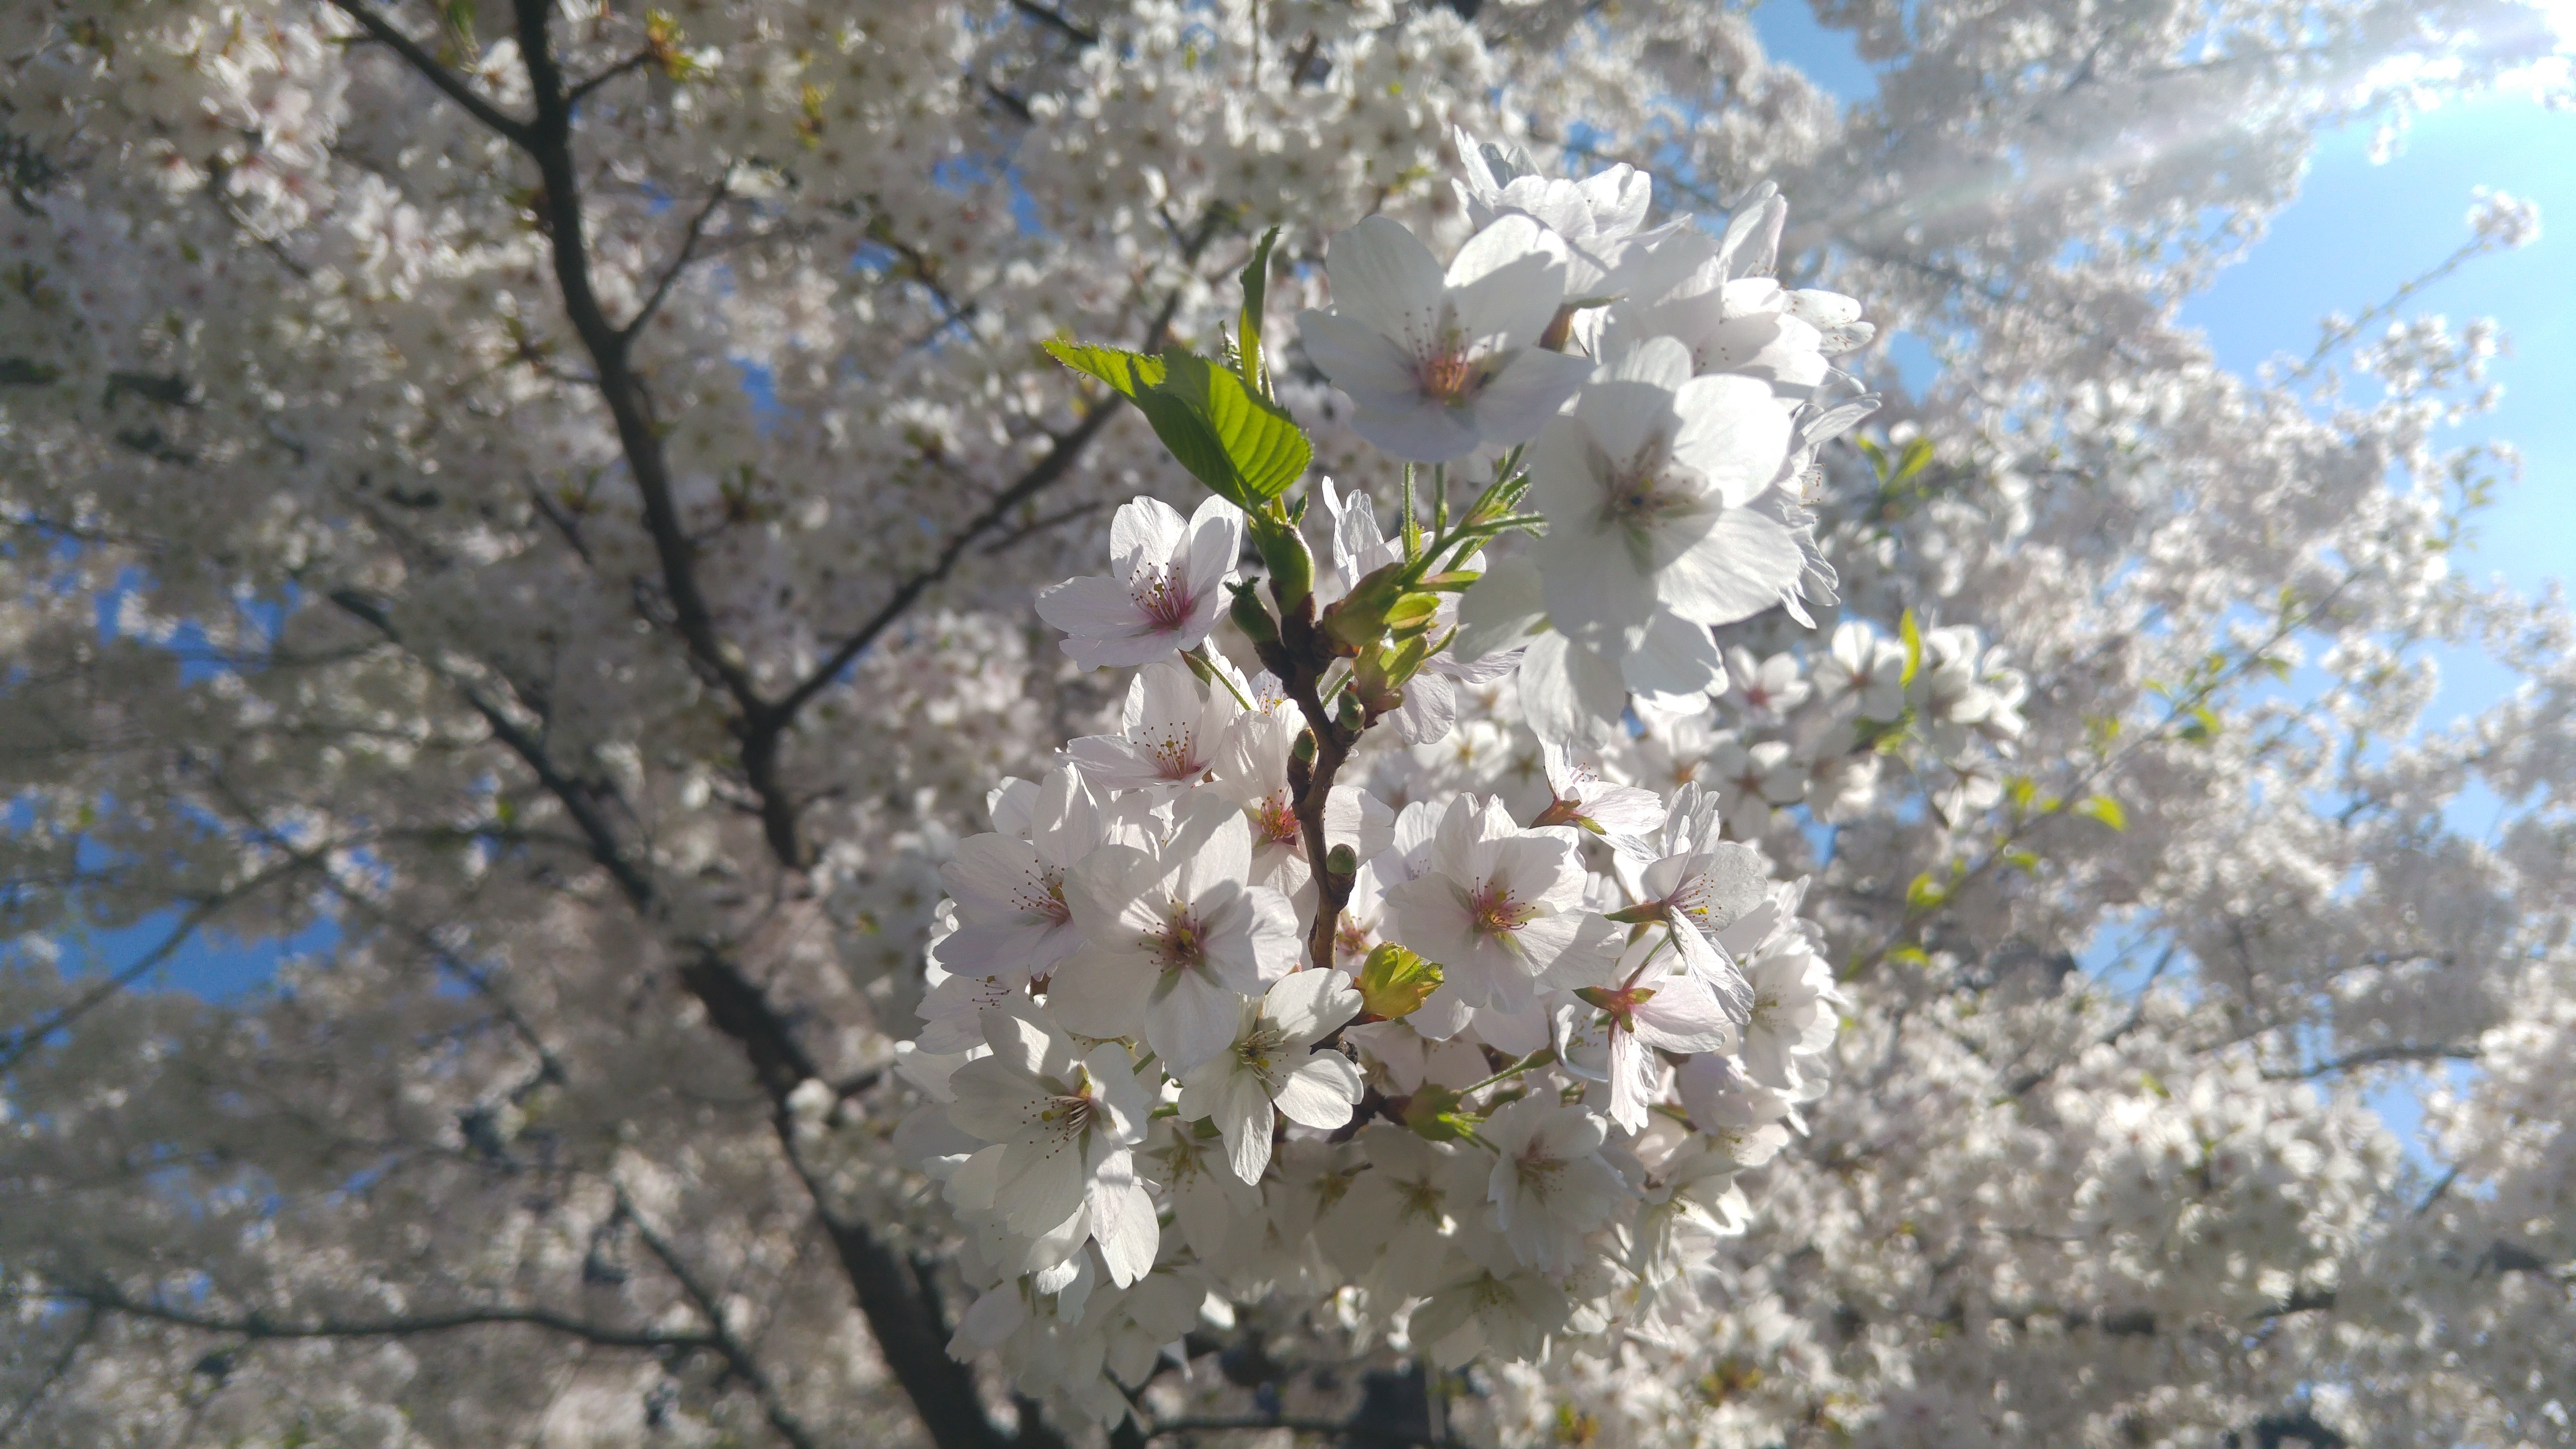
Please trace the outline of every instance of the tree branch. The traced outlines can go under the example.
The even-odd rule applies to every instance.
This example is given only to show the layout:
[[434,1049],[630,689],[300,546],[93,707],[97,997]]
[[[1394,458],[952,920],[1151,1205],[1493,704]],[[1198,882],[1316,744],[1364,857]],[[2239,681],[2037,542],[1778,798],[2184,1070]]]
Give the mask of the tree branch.
[[2307,1080],[2348,1071],[2371,1065],[2400,1062],[2421,1062],[2443,1060],[2477,1061],[2482,1053],[2474,1046],[2447,1044],[2393,1044],[2363,1049],[2301,1069],[2287,1070],[2264,1070],[2261,1074],[2266,1081]]
[[694,261],[707,224],[717,209],[730,198],[729,185],[732,173],[730,169],[719,180],[705,203],[688,223],[682,244],[673,260],[668,264],[633,317],[618,330],[622,342],[630,344],[658,310],[682,273]]
[[511,117],[478,95],[460,77],[392,25],[365,0],[329,0],[332,4],[403,59],[413,70],[469,112],[481,124],[523,149],[531,144],[532,129],[529,123]]
[[85,1303],[98,1310],[119,1313],[198,1331],[268,1340],[404,1337],[496,1325],[528,1326],[568,1336],[602,1347],[643,1350],[720,1349],[716,1339],[706,1334],[605,1328],[549,1309],[530,1306],[494,1306],[380,1319],[331,1320],[285,1323],[257,1312],[235,1317],[173,1307],[127,1296],[109,1285],[84,1288],[58,1288],[27,1296]]

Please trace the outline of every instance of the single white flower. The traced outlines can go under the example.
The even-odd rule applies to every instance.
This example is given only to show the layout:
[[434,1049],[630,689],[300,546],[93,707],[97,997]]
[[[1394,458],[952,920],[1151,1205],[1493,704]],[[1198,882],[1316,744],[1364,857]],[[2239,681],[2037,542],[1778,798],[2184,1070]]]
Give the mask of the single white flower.
[[1226,1143],[1234,1171],[1246,1183],[1258,1182],[1270,1159],[1274,1106],[1293,1123],[1326,1130],[1346,1124],[1363,1090],[1357,1067],[1337,1052],[1312,1050],[1316,1043],[1358,1013],[1362,998],[1340,971],[1325,969],[1294,972],[1273,983],[1260,1000],[1243,1002],[1239,1027],[1231,1044],[1184,1075],[1178,1107],[1183,1120],[1213,1120]]
[[1226,582],[1233,577],[1244,522],[1240,510],[1222,498],[1208,497],[1186,522],[1167,503],[1141,496],[1118,510],[1113,520],[1111,574],[1072,578],[1040,592],[1035,603],[1040,618],[1069,634],[1061,648],[1084,668],[1143,665],[1201,645],[1227,604]]
[[1596,948],[1609,937],[1608,924],[1580,912],[1584,875],[1572,830],[1560,826],[1524,831],[1514,825],[1501,799],[1460,795],[1441,818],[1422,874],[1385,888],[1399,942],[1444,969],[1444,985],[1467,1004],[1516,1011],[1532,1005],[1535,980],[1569,954]]
[[1543,1270],[1571,1269],[1585,1258],[1584,1237],[1607,1220],[1611,1212],[1628,1194],[1623,1179],[1600,1155],[1608,1133],[1604,1118],[1585,1107],[1561,1105],[1553,1091],[1540,1091],[1507,1104],[1487,1120],[1478,1132],[1498,1153],[1487,1182],[1492,1221],[1521,1263]]
[[1855,620],[1837,626],[1825,657],[1817,661],[1812,675],[1818,699],[1832,706],[1848,701],[1862,719],[1883,722],[1895,720],[1904,708],[1906,650],[1901,643],[1876,635],[1867,625]]
[[1532,504],[1549,519],[1549,531],[1533,548],[1551,622],[1574,641],[1616,661],[1630,691],[1672,701],[1659,707],[1686,710],[1726,682],[1724,662],[1708,629],[1766,610],[1798,587],[1806,562],[1794,529],[1772,511],[1749,506],[1778,480],[1790,447],[1790,420],[1758,384],[1731,377],[1693,377],[1681,345],[1659,337],[1634,350],[1548,429],[1531,453]]
[[1796,804],[1805,797],[1808,775],[1807,767],[1794,757],[1791,745],[1781,741],[1766,741],[1747,745],[1730,735],[1720,738],[1710,752],[1702,777],[1723,818],[1734,822],[1740,834],[1752,836],[1767,823],[1774,808]]
[[1162,1188],[1184,1240],[1204,1263],[1225,1262],[1239,1237],[1260,1232],[1262,1201],[1258,1188],[1237,1176],[1222,1138],[1200,1136],[1190,1120],[1170,1116],[1156,1122],[1154,1132],[1142,1154]]
[[1603,1079],[1610,1087],[1608,1118],[1626,1132],[1642,1131],[1663,1084],[1660,1051],[1688,1056],[1736,1049],[1736,1025],[1709,986],[1691,972],[1664,969],[1656,962],[1672,963],[1677,958],[1659,953],[1660,943],[1649,937],[1636,943],[1599,984],[1576,987],[1572,993],[1577,1000],[1560,1006],[1555,1016],[1560,1055],[1571,1070]]
[[1040,783],[1025,815],[1026,837],[992,831],[960,840],[954,857],[940,868],[942,880],[957,905],[957,927],[934,948],[933,957],[948,972],[999,980],[1014,986],[1047,974],[1081,945],[1063,894],[1064,871],[1109,839],[1109,825],[1101,804],[1079,772],[1059,766]]
[[1808,699],[1810,687],[1795,656],[1784,651],[1761,660],[1744,646],[1733,646],[1725,652],[1729,685],[1726,699],[1743,710],[1749,724],[1775,724]]
[[1360,1261],[1364,1285],[1374,1295],[1395,1301],[1426,1295],[1457,1274],[1449,1237],[1459,1219],[1477,1216],[1485,1200],[1485,1173],[1481,1154],[1444,1143],[1432,1143],[1402,1128],[1380,1123],[1364,1128],[1357,1136],[1372,1166],[1355,1180],[1342,1205],[1342,1219],[1367,1236],[1365,1244],[1348,1255]]
[[1025,1238],[1040,1238],[1083,1213],[1115,1280],[1128,1283],[1151,1268],[1158,1232],[1152,1200],[1134,1174],[1130,1149],[1143,1139],[1151,1103],[1122,1046],[1106,1042],[1081,1055],[1067,1036],[1031,1008],[1020,1006],[989,1009],[983,1019],[990,1055],[966,1061],[948,1077],[950,1120],[960,1129],[993,1145],[975,1154],[950,1182],[952,1195],[983,1203],[1011,1232]]
[[1240,997],[1257,993],[1294,966],[1300,946],[1294,909],[1279,891],[1247,884],[1253,854],[1250,832],[1243,811],[1214,792],[1199,792],[1181,801],[1170,837],[1147,849],[1115,844],[1102,847],[1068,874],[1065,893],[1087,945],[1059,968],[1050,984],[1049,1007],[1069,1029],[1101,1038],[1141,1034],[1171,1072],[1186,1072],[1225,1048],[1237,1033]]
[[1486,446],[1519,444],[1536,437],[1592,373],[1590,360],[1539,348],[1564,294],[1564,244],[1527,216],[1505,216],[1470,239],[1445,270],[1410,231],[1391,219],[1374,215],[1333,237],[1326,258],[1335,312],[1301,311],[1298,324],[1307,354],[1358,406],[1351,425],[1363,438],[1401,459],[1442,463]]
[[1787,1092],[1798,1092],[1822,1075],[1820,1056],[1831,1045],[1839,1025],[1834,1011],[1843,1000],[1834,983],[1832,968],[1793,923],[1757,950],[1744,969],[1753,999],[1743,1028],[1742,1059],[1748,1075],[1758,1083]]
[[1178,659],[1167,659],[1145,666],[1132,680],[1125,699],[1119,734],[1077,737],[1066,748],[1065,757],[1089,776],[1096,787],[1109,792],[1157,787],[1167,792],[1200,784],[1218,762],[1243,708],[1227,688],[1205,688]]

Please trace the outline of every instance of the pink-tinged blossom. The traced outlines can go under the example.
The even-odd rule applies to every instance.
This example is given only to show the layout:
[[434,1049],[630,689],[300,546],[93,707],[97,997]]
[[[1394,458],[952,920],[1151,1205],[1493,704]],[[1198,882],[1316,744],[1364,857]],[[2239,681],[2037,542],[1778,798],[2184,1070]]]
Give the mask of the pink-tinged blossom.
[[1102,791],[1147,789],[1182,790],[1204,782],[1220,760],[1243,707],[1226,687],[1207,688],[1179,660],[1163,660],[1142,668],[1127,689],[1119,734],[1078,737],[1066,747],[1065,757]]
[[1225,499],[1209,497],[1186,522],[1171,506],[1151,497],[1139,497],[1117,510],[1112,526],[1112,571],[1109,575],[1074,577],[1040,592],[1035,603],[1040,618],[1069,634],[1062,644],[1064,652],[1085,668],[1143,665],[1201,645],[1221,614],[1241,545],[1242,513]]

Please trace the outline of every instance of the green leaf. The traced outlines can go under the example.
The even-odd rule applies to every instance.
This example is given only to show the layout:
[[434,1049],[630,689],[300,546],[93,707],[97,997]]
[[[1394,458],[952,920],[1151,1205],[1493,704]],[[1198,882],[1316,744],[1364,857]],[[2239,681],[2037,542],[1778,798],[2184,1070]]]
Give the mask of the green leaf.
[[2189,712],[2189,717],[2178,731],[2179,738],[2197,744],[2207,743],[2220,733],[2223,725],[2219,717],[2208,705],[2195,705]]
[[1938,910],[1947,899],[1948,891],[1936,881],[1928,871],[1917,876],[1909,883],[1906,894],[1906,903],[1910,914],[1926,914]]
[[2040,857],[2029,849],[2016,849],[2005,851],[2001,858],[2004,863],[2027,873],[2035,873],[2040,862]]
[[1919,672],[1923,653],[1922,637],[1916,616],[1909,607],[1901,616],[1900,633],[1905,646],[1906,658],[1900,685],[1909,688]]
[[2087,798],[2074,807],[2074,813],[2095,819],[2116,832],[2124,832],[2126,828],[2125,810],[2116,800],[2104,795],[2095,795]]
[[1142,393],[1163,383],[1166,369],[1163,358],[1108,347],[1052,339],[1042,345],[1046,352],[1068,368],[1103,382],[1132,401],[1137,401]]
[[1280,229],[1274,225],[1262,237],[1240,276],[1244,294],[1239,326],[1239,358],[1242,378],[1255,395],[1266,399],[1271,396],[1262,362],[1262,323],[1266,299],[1267,267]]
[[1250,513],[1286,492],[1305,472],[1312,458],[1311,445],[1286,411],[1252,392],[1240,376],[1193,354],[1172,350],[1162,356],[1166,374],[1160,386],[1137,395],[1138,404],[1174,456],[1208,487]]
[[1880,446],[1866,436],[1854,435],[1852,441],[1870,462],[1879,481],[1883,484],[1887,481],[1890,473],[1889,461]]
[[1907,444],[1899,457],[1892,481],[1903,482],[1910,479],[1919,473],[1933,461],[1934,450],[1927,437],[1916,437]]

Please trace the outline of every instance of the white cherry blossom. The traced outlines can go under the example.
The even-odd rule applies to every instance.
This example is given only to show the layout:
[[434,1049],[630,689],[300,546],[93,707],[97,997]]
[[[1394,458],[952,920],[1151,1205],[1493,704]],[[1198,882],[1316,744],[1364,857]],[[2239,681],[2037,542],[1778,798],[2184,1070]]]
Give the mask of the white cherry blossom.
[[1070,579],[1041,591],[1035,603],[1040,618],[1068,633],[1061,647],[1078,665],[1100,667],[1147,664],[1201,646],[1222,612],[1240,548],[1243,522],[1240,510],[1222,498],[1209,497],[1186,522],[1173,508],[1153,498],[1139,498],[1118,509],[1112,530],[1112,573]]

